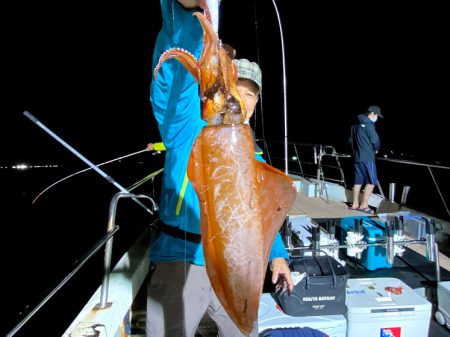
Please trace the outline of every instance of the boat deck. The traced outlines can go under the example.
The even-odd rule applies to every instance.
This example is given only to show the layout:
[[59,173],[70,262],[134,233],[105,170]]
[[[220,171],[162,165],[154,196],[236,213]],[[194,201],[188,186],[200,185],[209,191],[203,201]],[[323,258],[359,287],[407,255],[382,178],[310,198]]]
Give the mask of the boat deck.
[[[438,301],[437,295],[436,264],[426,260],[426,246],[423,244],[412,244],[407,247],[405,252],[402,257],[395,256],[393,268],[384,268],[372,271],[368,270],[360,264],[356,259],[346,256],[345,250],[341,249],[340,254],[340,258],[346,262],[346,268],[351,278],[366,278],[389,277],[397,278],[402,280],[412,288],[421,290],[423,294],[433,305],[432,316],[430,322],[429,336],[438,337],[450,336],[450,330],[439,324],[434,316],[437,309]],[[309,217],[317,222],[322,223],[320,220],[338,220],[347,217],[360,216],[372,216],[361,211],[348,210],[348,202],[344,201],[327,200],[322,197],[312,197],[302,193],[298,193],[294,204],[289,213],[290,216],[299,216],[304,215]],[[450,258],[445,254],[440,251],[439,255],[440,275],[441,281],[445,281],[450,280]],[[438,242],[439,250],[448,251],[445,248],[446,242]],[[443,228],[448,228],[448,223],[439,219]],[[378,218],[376,214],[371,217]],[[413,212],[413,210],[406,210]]]
[[[347,202],[330,200],[320,197],[312,197],[308,196],[303,193],[297,193],[296,199],[289,213],[290,216],[295,216],[304,215],[309,217],[314,220],[319,221],[325,219],[341,219],[346,217],[361,216],[371,216],[377,219],[376,214],[372,215],[356,210],[349,210]],[[441,267],[450,272],[450,257],[440,251],[439,258],[439,262]],[[410,249],[425,257],[426,253],[424,245],[409,245]],[[442,242],[442,246],[446,245]]]
[[302,193],[297,193],[296,199],[288,215],[306,215],[313,219],[335,219],[354,216],[369,215],[360,211],[354,210],[349,210],[348,205],[344,202],[340,202],[332,200],[326,200],[326,198],[316,197],[310,197]]

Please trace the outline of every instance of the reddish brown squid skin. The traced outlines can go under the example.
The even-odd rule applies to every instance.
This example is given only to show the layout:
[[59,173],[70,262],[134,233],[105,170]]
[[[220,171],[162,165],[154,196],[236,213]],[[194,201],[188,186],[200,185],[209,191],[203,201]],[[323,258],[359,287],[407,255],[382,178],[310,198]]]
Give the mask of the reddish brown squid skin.
[[282,172],[264,163],[255,160],[252,133],[248,124],[209,126],[204,128],[197,139],[192,150],[188,168],[188,176],[199,197],[201,208],[201,232],[207,271],[215,292],[228,314],[244,334],[250,334],[257,319],[259,302],[271,247],[287,213],[291,207],[296,195],[296,191],[291,180]]

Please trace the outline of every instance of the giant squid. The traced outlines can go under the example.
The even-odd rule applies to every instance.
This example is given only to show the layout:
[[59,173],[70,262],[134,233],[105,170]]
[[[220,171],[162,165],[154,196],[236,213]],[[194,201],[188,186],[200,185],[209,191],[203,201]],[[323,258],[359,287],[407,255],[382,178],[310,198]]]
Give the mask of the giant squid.
[[202,246],[204,250],[206,269],[213,288],[221,303],[230,317],[246,337],[251,333],[257,319],[260,295],[261,295],[271,247],[275,238],[295,198],[296,191],[290,178],[282,172],[267,164],[257,161],[254,157],[254,146],[252,132],[249,125],[243,123],[246,118],[245,106],[237,91],[238,69],[226,52],[207,15],[200,12],[194,12],[204,30],[202,54],[198,60],[186,50],[175,48],[163,52],[154,71],[155,79],[162,63],[171,58],[177,59],[192,75],[199,84],[199,91],[202,104],[202,118],[208,122],[195,141],[190,155],[187,174],[200,200]]

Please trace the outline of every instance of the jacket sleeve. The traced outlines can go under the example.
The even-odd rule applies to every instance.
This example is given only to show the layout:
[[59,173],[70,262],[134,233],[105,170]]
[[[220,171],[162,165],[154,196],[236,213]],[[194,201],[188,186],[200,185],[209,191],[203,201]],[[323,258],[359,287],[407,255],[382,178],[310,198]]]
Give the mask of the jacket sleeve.
[[372,126],[366,128],[369,139],[373,146],[374,151],[378,151],[380,147],[380,139],[375,129],[374,125],[370,125]]
[[350,129],[350,133],[349,135],[348,142],[352,151],[354,150],[354,127],[353,125]]
[[288,259],[288,254],[285,248],[285,246],[280,234],[281,233],[277,233],[269,256],[269,262],[273,260],[275,258],[284,257],[282,258]]
[[[160,135],[167,149],[173,149],[184,145],[200,127],[203,123],[200,114],[200,99],[198,95],[198,85],[194,78],[178,60],[169,60],[161,63],[157,76],[153,76],[150,86],[150,99],[153,112],[157,122]],[[164,52],[173,48],[180,48],[189,52],[197,59],[200,55],[203,43],[203,31],[198,20],[193,14],[194,10],[186,10],[177,0],[161,0],[163,25],[157,37],[153,53],[152,67],[153,71],[159,63],[160,57]]]

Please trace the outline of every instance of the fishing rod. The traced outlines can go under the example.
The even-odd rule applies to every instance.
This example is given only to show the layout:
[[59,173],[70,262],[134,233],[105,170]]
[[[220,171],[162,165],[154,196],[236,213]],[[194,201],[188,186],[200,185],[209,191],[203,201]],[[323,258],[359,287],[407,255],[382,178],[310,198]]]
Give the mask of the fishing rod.
[[[40,192],[35,198],[32,202],[33,205],[40,197],[42,195],[47,191],[58,184],[68,179],[77,175],[93,169],[92,167],[88,167],[88,168],[83,169],[66,176],[53,183]],[[97,164],[94,165],[98,167],[121,160],[125,158],[149,151],[146,149],[138,151],[122,156]],[[158,152],[156,152],[152,154],[154,155]]]
[[288,139],[287,116],[287,88],[285,56],[284,38],[281,20],[278,8],[275,0],[272,0],[273,6],[274,6],[277,17],[279,27],[281,46],[282,59],[283,81],[283,100],[284,122],[284,140],[285,162],[285,174],[288,175]]
[[[285,174],[288,175],[288,130],[287,121],[288,117],[287,104],[287,90],[286,67],[286,58],[285,53],[284,38],[280,14],[275,0],[271,0],[276,13],[279,29],[281,45],[282,74],[283,86],[283,104],[284,126],[284,148],[285,170]],[[260,64],[260,60],[258,28],[258,24],[256,11],[257,5],[256,6],[256,0],[254,2],[254,9],[255,29],[258,64]],[[260,103],[262,123],[262,130],[264,146],[266,147],[265,128],[264,124],[263,101],[263,94],[261,91],[260,98]],[[268,151],[268,159],[271,163],[270,155]]]
[[209,11],[209,12],[211,23],[215,32],[218,33],[219,29],[219,10],[220,0],[205,0],[206,5]]
[[[22,113],[34,123],[46,132],[56,140],[88,165],[98,173],[109,182],[121,191],[125,193],[131,193],[127,189],[123,187],[116,181],[112,177],[108,175],[97,166],[89,160],[67,143],[48,128],[36,118],[28,111],[25,111]],[[131,198],[148,212],[153,215],[153,211],[151,210],[140,201],[135,198]]]

